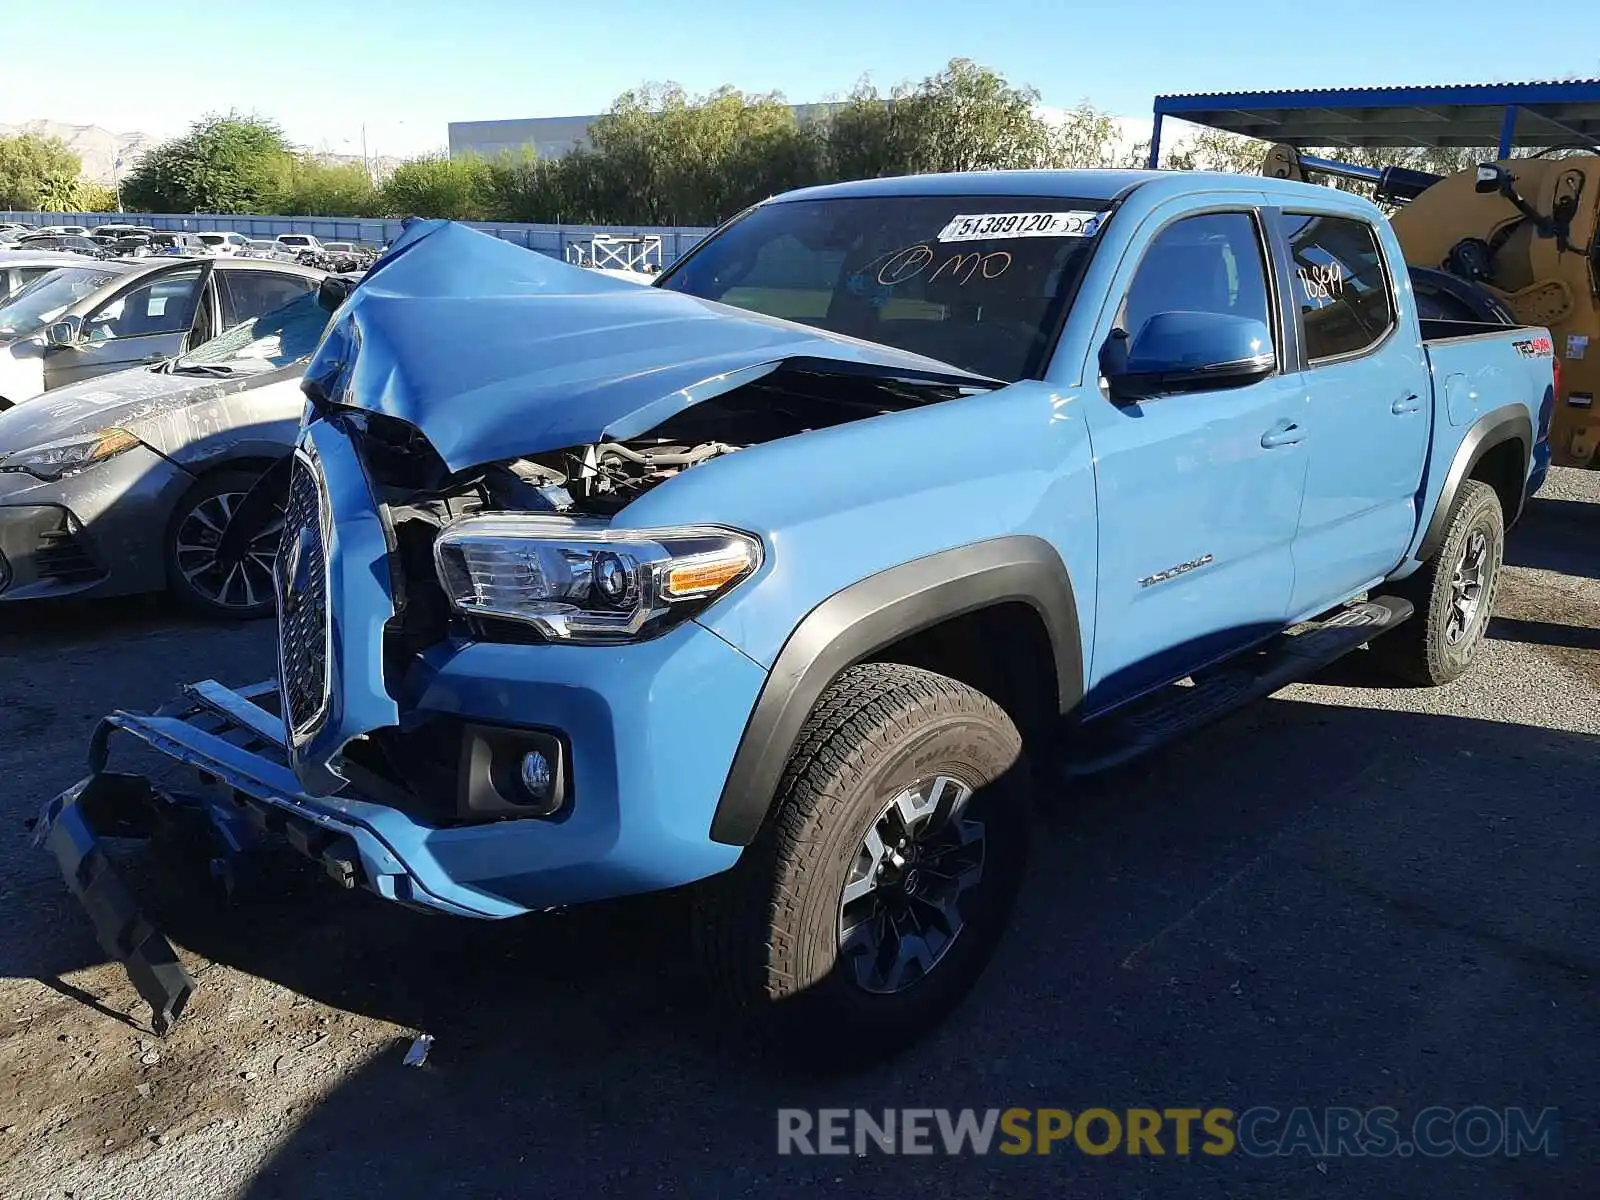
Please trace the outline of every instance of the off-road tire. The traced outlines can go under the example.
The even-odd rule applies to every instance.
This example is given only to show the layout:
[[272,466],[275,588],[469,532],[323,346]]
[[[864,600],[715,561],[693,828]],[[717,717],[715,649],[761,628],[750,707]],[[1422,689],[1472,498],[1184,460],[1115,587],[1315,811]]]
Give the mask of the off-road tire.
[[[1388,589],[1412,602],[1417,610],[1412,617],[1373,642],[1371,648],[1377,666],[1400,680],[1421,686],[1437,686],[1452,682],[1470,671],[1492,617],[1504,553],[1505,532],[1503,511],[1496,491],[1486,483],[1470,479],[1463,482],[1449,517],[1446,534],[1437,552],[1420,570]],[[1458,641],[1451,643],[1449,632],[1455,596],[1453,582],[1475,535],[1481,533],[1487,539],[1484,582],[1470,623]]]
[[[717,996],[745,1014],[772,1046],[819,1069],[851,1066],[891,1054],[937,1025],[971,989],[1000,940],[1026,864],[1031,818],[1029,772],[1017,729],[989,697],[948,677],[899,664],[867,664],[848,669],[822,694],[805,725],[779,784],[771,817],[734,869],[699,886],[693,907],[695,945]],[[964,923],[940,959],[905,990],[886,994],[863,989],[840,951],[841,898],[863,842],[893,798],[919,781],[943,776],[973,788],[968,810],[982,817],[984,843],[981,880],[960,898]]]

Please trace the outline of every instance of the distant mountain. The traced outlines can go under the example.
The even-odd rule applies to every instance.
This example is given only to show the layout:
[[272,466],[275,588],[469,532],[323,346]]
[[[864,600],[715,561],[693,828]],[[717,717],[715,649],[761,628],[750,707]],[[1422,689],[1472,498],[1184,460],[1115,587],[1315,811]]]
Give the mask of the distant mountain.
[[138,156],[163,139],[144,132],[114,132],[96,125],[73,125],[46,119],[24,121],[16,125],[0,124],[0,136],[13,136],[23,134],[61,138],[81,160],[84,178],[98,184],[111,187],[119,170],[115,165],[120,156],[122,163],[119,174],[125,175],[132,167]]

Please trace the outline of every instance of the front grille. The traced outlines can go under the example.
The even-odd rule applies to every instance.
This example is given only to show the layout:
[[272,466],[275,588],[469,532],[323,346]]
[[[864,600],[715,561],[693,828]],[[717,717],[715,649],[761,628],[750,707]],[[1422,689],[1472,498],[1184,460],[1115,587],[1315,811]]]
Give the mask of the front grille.
[[35,571],[41,579],[50,578],[65,583],[82,583],[100,579],[102,572],[72,529],[62,529],[42,534],[34,554]]
[[277,566],[280,678],[283,711],[290,731],[297,741],[315,730],[325,712],[328,696],[326,559],[323,535],[322,489],[315,465],[307,458],[297,454],[293,468]]

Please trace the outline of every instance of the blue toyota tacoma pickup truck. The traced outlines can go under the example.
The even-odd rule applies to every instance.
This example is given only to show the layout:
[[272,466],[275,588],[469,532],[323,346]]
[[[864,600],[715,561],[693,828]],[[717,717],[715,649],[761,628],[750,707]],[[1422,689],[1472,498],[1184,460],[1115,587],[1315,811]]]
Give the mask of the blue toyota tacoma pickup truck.
[[[416,222],[338,309],[311,365],[277,573],[280,679],[235,691],[203,681],[156,715],[113,712],[92,742],[90,777],[45,806],[38,831],[165,1030],[192,991],[167,939],[142,919],[96,840],[196,820],[216,836],[218,870],[262,841],[287,841],[339,882],[415,907],[484,919],[693,884],[694,940],[718,992],[807,1053],[854,1059],[895,1049],[939,1021],[968,991],[1000,938],[1024,872],[1033,790],[1129,758],[1353,650],[1414,682],[1441,685],[1469,670],[1489,620],[1507,529],[1536,485],[1552,398],[1552,343],[1544,330],[1419,320],[1399,247],[1377,208],[1343,192],[1256,177],[1089,171],[928,176],[827,186],[778,196],[727,223],[648,288],[582,271],[446,222]],[[120,730],[196,769],[183,792],[107,769],[108,738]]]

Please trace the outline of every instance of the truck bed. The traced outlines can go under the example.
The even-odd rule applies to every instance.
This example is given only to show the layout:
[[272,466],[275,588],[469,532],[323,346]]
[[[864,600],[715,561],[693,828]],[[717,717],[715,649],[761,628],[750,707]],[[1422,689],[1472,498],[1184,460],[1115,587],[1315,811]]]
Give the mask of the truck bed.
[[1503,335],[1519,331],[1529,336],[1548,336],[1545,330],[1534,327],[1509,325],[1500,322],[1430,318],[1421,318],[1419,323],[1423,340],[1430,343],[1487,335]]

